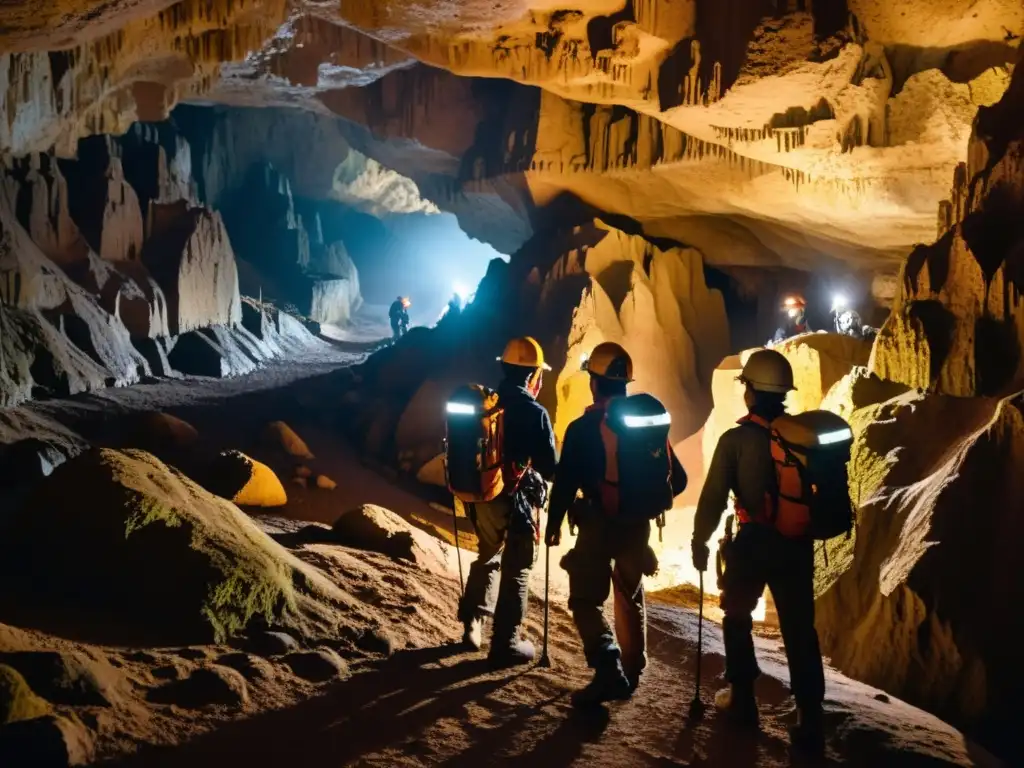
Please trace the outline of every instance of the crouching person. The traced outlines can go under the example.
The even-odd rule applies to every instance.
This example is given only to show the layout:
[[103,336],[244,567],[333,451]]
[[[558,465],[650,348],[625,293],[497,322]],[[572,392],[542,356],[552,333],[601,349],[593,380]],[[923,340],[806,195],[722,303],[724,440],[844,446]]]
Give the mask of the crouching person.
[[[590,375],[593,405],[568,427],[554,483],[545,538],[548,547],[560,544],[562,524],[571,506],[579,533],[575,546],[561,561],[571,581],[569,604],[590,667],[595,670],[593,681],[573,696],[575,706],[594,706],[606,701],[630,699],[646,665],[646,620],[643,576],[656,573],[657,559],[649,544],[652,520],[661,520],[676,496],[686,488],[686,476],[668,441],[670,419],[660,402],[648,395],[625,396],[627,385],[632,379],[632,361],[623,348],[612,342],[598,345],[584,366]],[[602,608],[610,592],[614,592],[615,631],[604,618]]]

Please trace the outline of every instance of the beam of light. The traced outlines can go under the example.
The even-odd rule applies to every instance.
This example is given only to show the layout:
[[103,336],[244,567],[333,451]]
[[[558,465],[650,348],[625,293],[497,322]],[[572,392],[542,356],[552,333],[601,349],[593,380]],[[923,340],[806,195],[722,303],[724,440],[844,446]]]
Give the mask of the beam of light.
[[670,413],[666,413],[647,416],[624,416],[623,420],[626,426],[630,428],[637,428],[657,426],[665,426],[671,424],[671,418]]
[[853,439],[852,431],[848,428],[843,429],[837,430],[824,433],[818,436],[818,442],[822,445],[828,445]]
[[847,300],[845,296],[837,293],[833,295],[832,300],[832,311],[834,312],[844,308],[847,306]]
[[476,413],[476,408],[471,405],[462,403],[448,402],[446,408],[447,413],[455,415],[472,415]]
[[459,282],[455,282],[453,285],[453,293],[463,300],[470,295],[470,290],[463,284]]
[[794,308],[789,308],[788,313],[789,317],[794,318],[798,316],[799,312],[798,310]]

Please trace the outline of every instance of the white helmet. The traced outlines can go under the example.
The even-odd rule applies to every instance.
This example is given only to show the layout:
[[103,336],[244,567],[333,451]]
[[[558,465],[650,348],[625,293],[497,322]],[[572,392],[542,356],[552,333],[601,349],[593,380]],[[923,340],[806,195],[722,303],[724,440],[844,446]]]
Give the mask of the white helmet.
[[753,353],[749,358],[743,368],[738,380],[751,386],[754,390],[764,392],[785,393],[794,389],[792,368],[788,360],[779,352],[767,348]]

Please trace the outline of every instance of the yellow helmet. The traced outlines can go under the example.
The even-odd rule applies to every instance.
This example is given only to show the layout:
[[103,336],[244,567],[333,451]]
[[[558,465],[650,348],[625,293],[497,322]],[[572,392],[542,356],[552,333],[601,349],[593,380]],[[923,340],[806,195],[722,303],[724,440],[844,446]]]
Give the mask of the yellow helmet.
[[551,367],[545,363],[543,350],[538,342],[533,337],[525,336],[511,339],[507,344],[502,355],[496,359],[508,364],[531,368],[540,368],[550,371]]
[[594,375],[613,380],[629,382],[633,381],[633,365],[630,357],[623,347],[613,342],[603,342],[596,347],[584,363],[584,370]]

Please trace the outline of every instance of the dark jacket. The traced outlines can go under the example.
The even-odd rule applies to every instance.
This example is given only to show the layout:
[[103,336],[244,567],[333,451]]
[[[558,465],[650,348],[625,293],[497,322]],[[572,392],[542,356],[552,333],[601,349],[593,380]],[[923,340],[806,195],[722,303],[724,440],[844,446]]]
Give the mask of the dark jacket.
[[707,543],[719,524],[721,516],[726,508],[730,492],[734,494],[739,505],[744,509],[751,511],[764,509],[766,494],[774,494],[776,481],[769,434],[767,430],[755,424],[745,423],[731,429],[722,435],[715,450],[700,497],[695,518],[693,539],[700,543]]
[[[568,426],[563,444],[561,458],[556,471],[548,519],[548,530],[554,530],[560,527],[567,512],[575,500],[578,491],[582,491],[585,500],[594,505],[600,505],[600,482],[604,479],[606,458],[600,428],[604,415],[604,410],[594,409],[588,411]],[[670,447],[670,456],[672,464],[671,483],[674,497],[683,492],[687,484],[687,475]]]
[[403,304],[400,300],[397,300],[392,303],[389,309],[389,316],[392,326],[396,326],[402,323],[408,324],[409,320],[407,311]]
[[[504,409],[504,439],[503,450],[506,460],[524,465],[528,463],[544,481],[550,481],[554,475],[557,462],[557,457],[554,432],[547,410],[523,387],[504,381],[498,386],[499,402]],[[519,533],[534,533],[534,510],[522,483],[513,497],[513,515],[509,529]]]

